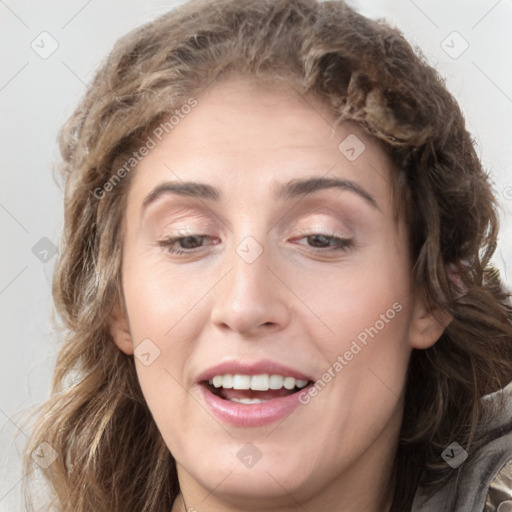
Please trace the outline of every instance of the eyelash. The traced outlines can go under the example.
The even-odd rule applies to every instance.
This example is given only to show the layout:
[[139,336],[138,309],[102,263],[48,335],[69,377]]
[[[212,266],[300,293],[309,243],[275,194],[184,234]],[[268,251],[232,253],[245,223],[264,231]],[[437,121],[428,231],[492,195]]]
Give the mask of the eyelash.
[[[335,241],[336,243],[329,247],[313,248],[308,249],[308,251],[313,253],[332,252],[345,252],[353,247],[354,243],[352,239],[340,237],[335,233],[331,232],[327,233],[322,233],[300,232],[301,238],[305,238],[317,236],[324,237],[328,242]],[[209,235],[201,235],[191,234],[180,237],[170,237],[158,242],[158,244],[166,250],[170,254],[176,255],[191,254],[202,247],[187,250],[171,248],[173,244],[187,238],[207,238]]]

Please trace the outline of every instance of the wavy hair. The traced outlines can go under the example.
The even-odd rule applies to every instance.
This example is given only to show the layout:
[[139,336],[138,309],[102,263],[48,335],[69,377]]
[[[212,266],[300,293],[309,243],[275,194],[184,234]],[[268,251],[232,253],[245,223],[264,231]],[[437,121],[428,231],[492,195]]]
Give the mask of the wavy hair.
[[59,168],[65,184],[65,213],[62,243],[53,283],[53,298],[65,332],[54,373],[51,398],[36,410],[33,433],[26,447],[25,471],[35,470],[30,454],[44,440],[60,455],[43,473],[51,492],[51,506],[59,512],[168,512],[179,492],[175,462],[153,421],[139,385],[133,359],[116,348],[109,329],[110,315],[114,304],[121,303],[122,219],[127,189],[136,168],[100,199],[96,193],[145,141],[154,128],[215,81],[237,74],[253,80],[286,82],[298,95],[315,95],[329,108],[337,122],[354,121],[380,142],[395,164],[392,176],[397,215],[403,216],[408,224],[414,283],[432,309],[448,312],[453,319],[437,343],[428,349],[412,351],[406,385],[403,423],[389,488],[393,511],[407,511],[419,486],[434,491],[459,473],[443,462],[439,455],[454,439],[473,456],[478,447],[497,434],[486,426],[502,406],[481,398],[502,388],[512,380],[512,312],[510,298],[489,262],[495,249],[498,231],[497,207],[488,176],[482,167],[460,109],[437,73],[398,31],[381,21],[367,20],[341,1],[289,0],[194,0],[121,37],[97,73],[80,104],[63,127],[59,137],[62,160]]

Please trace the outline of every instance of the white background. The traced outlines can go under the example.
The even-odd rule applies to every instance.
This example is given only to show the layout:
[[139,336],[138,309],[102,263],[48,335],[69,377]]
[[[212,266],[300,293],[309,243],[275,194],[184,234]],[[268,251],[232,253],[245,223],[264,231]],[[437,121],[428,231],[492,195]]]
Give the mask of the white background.
[[[0,46],[2,53],[0,64],[0,241],[0,512],[22,511],[20,493],[22,477],[19,456],[27,432],[19,432],[20,414],[24,409],[45,399],[48,395],[57,346],[51,323],[52,307],[50,285],[55,257],[43,264],[31,250],[43,236],[58,245],[62,220],[62,193],[52,178],[52,169],[58,158],[56,139],[58,129],[72,112],[102,58],[106,56],[115,40],[129,30],[171,9],[178,2],[170,0],[134,1],[65,0],[57,1],[0,0]],[[512,283],[512,176],[510,171],[512,162],[512,77],[510,59],[512,44],[512,0],[360,0],[350,2],[366,15],[385,18],[393,25],[401,29],[412,44],[421,48],[431,64],[446,78],[448,87],[460,103],[484,164],[491,176],[502,207],[502,232],[495,261],[509,287]],[[44,30],[58,42],[58,49],[44,60],[30,46]],[[455,58],[465,44],[469,45],[465,52]],[[20,434],[15,444],[13,438],[16,433]],[[445,53],[442,43],[452,56]]]

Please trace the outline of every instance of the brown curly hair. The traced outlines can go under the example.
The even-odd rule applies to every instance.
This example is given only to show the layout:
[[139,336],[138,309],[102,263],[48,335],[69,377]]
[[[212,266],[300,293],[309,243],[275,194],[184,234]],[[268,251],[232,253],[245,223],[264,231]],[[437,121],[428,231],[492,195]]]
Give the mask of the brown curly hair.
[[[501,389],[512,380],[512,307],[496,271],[488,265],[496,245],[498,226],[495,199],[455,99],[447,91],[440,77],[394,28],[361,16],[341,1],[289,0],[194,0],[121,37],[100,68],[81,103],[60,132],[61,170],[65,183],[65,219],[62,246],[53,284],[54,301],[66,332],[55,369],[51,398],[39,408],[33,435],[26,448],[26,472],[34,470],[30,453],[44,440],[60,455],[45,473],[58,512],[169,512],[179,490],[175,463],[148,410],[138,382],[133,359],[116,348],[108,328],[113,305],[122,304],[121,279],[122,242],[121,221],[130,174],[100,200],[94,194],[140,146],[152,130],[192,96],[198,95],[215,80],[233,73],[259,80],[286,80],[300,95],[313,94],[329,107],[338,122],[355,121],[381,143],[396,165],[392,178],[397,211],[408,223],[414,281],[432,310],[446,311],[454,318],[438,341],[428,350],[413,350],[407,378],[403,423],[390,486],[393,511],[408,511],[419,485],[433,491],[460,472],[447,467],[439,455],[454,439],[472,455],[496,433],[483,428],[497,411],[481,397]],[[72,386],[65,382],[74,375]]]

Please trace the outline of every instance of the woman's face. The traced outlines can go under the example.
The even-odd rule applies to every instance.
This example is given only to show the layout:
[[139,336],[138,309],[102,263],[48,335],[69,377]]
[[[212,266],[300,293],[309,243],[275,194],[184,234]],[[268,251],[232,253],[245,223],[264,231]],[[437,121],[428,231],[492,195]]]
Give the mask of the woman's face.
[[401,422],[402,396],[411,347],[424,348],[434,343],[442,332],[413,292],[405,223],[395,222],[390,185],[391,163],[381,148],[353,124],[332,129],[333,119],[318,100],[300,97],[291,87],[271,90],[237,78],[211,86],[173,128],[139,164],[129,190],[125,215],[122,277],[127,323],[117,315],[113,321],[114,341],[125,353],[134,353],[141,387],[158,428],[177,462],[182,490],[197,501],[186,504],[200,511],[217,501],[227,501],[242,508],[245,499],[263,506],[308,503],[338,491],[364,504],[370,489],[387,477]]

